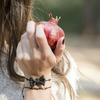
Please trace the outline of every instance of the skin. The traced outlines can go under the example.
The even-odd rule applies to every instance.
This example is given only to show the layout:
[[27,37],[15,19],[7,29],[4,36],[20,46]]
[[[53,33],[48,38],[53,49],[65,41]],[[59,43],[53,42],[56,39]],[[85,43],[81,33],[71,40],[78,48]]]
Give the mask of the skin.
[[[64,37],[62,37],[58,40],[54,54],[52,51],[47,42],[47,40],[45,34],[43,30],[44,30],[44,26],[42,25],[37,25],[36,29],[35,27],[35,23],[33,21],[29,21],[27,25],[27,29],[26,33],[23,34],[17,48],[17,61],[21,70],[22,70],[26,78],[31,78],[29,77],[38,78],[43,75],[45,76],[45,79],[51,79],[51,69],[61,60],[62,56],[62,54],[65,48],[65,44],[63,44]],[[51,100],[51,89],[43,90],[36,90],[24,89],[24,96],[25,96],[24,100]],[[51,86],[51,81],[47,81],[45,85],[45,87],[47,87]],[[28,81],[25,80],[25,86],[26,86],[30,87]],[[42,87],[44,87],[41,85],[37,85]]]

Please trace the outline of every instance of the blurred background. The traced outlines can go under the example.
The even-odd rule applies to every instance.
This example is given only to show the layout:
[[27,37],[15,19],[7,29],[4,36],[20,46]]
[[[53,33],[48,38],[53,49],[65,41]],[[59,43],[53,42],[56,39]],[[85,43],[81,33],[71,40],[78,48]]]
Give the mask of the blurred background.
[[64,30],[66,37],[66,48],[68,51],[73,57],[77,63],[79,67],[80,72],[78,72],[79,77],[80,77],[78,93],[79,95],[79,100],[100,100],[100,58],[100,0],[32,0],[34,1],[33,6],[33,14],[35,15],[34,18],[37,22],[45,20],[49,20],[48,14],[51,12],[52,13],[54,17],[59,16],[61,16],[61,18],[58,24]]

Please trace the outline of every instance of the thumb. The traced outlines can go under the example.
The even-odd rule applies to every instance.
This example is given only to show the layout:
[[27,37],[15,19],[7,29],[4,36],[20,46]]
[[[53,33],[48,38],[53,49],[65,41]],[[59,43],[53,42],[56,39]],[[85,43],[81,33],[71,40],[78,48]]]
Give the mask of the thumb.
[[62,54],[65,48],[65,42],[64,44],[65,40],[65,37],[61,37],[58,41],[56,47],[56,48],[54,52],[54,53],[56,57],[56,58],[60,60],[62,56]]

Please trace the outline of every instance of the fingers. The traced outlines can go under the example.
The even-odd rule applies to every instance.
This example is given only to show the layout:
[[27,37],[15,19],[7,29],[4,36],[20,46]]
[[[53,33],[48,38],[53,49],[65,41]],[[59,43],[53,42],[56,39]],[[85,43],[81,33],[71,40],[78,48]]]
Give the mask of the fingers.
[[17,60],[26,60],[24,59],[29,60],[30,60],[30,47],[29,42],[27,37],[27,33],[25,33],[21,36],[21,40],[18,44],[17,49],[16,53],[17,51]]
[[20,43],[19,41],[18,46],[16,51],[17,55],[17,59],[18,59],[22,60],[23,58],[23,53],[21,45],[21,41]]
[[27,24],[27,35],[31,48],[38,48],[36,41],[35,34],[36,36],[35,31],[35,22],[31,21],[30,20]]
[[21,37],[21,46],[23,53],[23,58],[27,60],[31,59],[30,58],[30,51],[31,53],[29,42],[27,37],[27,33],[24,33]]
[[37,25],[36,30],[36,40],[38,45],[42,52],[44,52],[48,51],[49,52],[51,50],[48,44],[44,31],[44,26],[42,25]]
[[66,38],[62,37],[58,40],[56,47],[56,48],[54,52],[54,53],[56,57],[57,58],[61,59],[62,55],[63,52],[65,48],[65,43],[64,45],[65,39]]
[[35,23],[33,21],[29,21],[27,25],[27,36],[31,47],[34,48],[38,49],[39,48],[42,52],[46,52],[51,50],[48,44],[44,31],[43,25],[37,25],[36,30],[35,27]]

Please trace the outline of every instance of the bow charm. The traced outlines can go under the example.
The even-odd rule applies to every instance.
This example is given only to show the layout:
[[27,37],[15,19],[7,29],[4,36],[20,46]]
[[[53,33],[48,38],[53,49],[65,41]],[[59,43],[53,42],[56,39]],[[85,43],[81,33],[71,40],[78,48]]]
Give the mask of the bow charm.
[[39,78],[33,79],[31,76],[29,79],[30,85],[32,89],[35,85],[39,84],[42,84],[44,87],[45,83],[45,80],[46,82],[44,75],[43,75],[38,79]]

